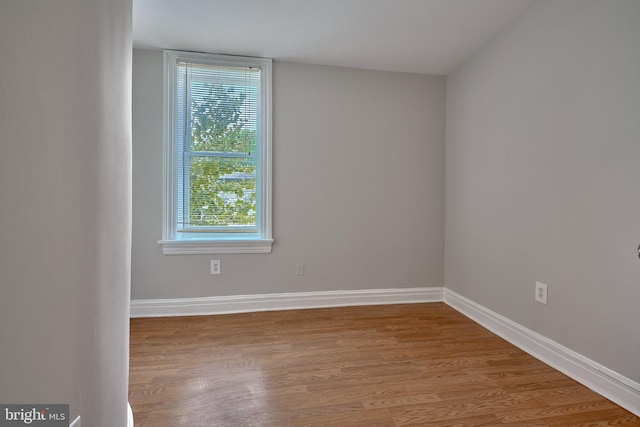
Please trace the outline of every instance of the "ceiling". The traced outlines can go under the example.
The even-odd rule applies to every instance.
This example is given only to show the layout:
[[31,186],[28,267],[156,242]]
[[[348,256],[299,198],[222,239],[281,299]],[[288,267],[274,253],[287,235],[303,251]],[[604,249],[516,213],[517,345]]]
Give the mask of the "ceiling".
[[504,27],[534,0],[133,0],[133,35],[135,47],[155,49],[162,48],[264,57],[287,61],[370,69],[441,75],[447,75]]

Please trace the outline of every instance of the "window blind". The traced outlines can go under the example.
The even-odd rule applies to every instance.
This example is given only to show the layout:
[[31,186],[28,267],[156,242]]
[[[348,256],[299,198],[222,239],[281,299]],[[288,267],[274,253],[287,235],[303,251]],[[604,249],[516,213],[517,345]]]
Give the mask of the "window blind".
[[260,192],[256,191],[260,184],[259,140],[260,124],[260,69],[252,67],[233,67],[177,61],[176,121],[177,157],[176,189],[177,201],[177,232],[258,232],[260,206]]

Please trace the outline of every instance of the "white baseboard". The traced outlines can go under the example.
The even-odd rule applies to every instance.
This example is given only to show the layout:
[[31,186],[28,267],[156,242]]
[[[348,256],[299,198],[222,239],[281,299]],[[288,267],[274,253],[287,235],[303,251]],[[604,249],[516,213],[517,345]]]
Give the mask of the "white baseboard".
[[132,409],[130,403],[128,403],[127,408],[127,427],[134,427],[134,421]]
[[542,361],[640,417],[640,384],[624,376],[605,367],[600,364],[557,343],[448,289],[444,289],[444,299],[445,303],[489,330]]
[[132,300],[130,306],[130,314],[131,318],[224,314],[250,312],[315,308],[368,305],[376,305],[410,303],[443,302],[443,287],[421,287],[418,288],[380,289],[307,292],[230,296],[195,298],[140,300]]
[[[127,413],[127,427],[134,427],[134,422],[133,415],[130,404],[128,404]],[[81,416],[77,416],[69,425],[69,427],[81,427]]]

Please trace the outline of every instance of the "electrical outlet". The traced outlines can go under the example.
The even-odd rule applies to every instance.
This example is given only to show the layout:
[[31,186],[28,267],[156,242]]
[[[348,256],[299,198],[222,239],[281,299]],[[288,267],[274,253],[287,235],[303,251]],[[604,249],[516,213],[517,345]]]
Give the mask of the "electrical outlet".
[[304,265],[303,263],[299,263],[297,264],[296,265],[296,275],[299,276],[304,276]]
[[535,300],[540,303],[545,304],[547,304],[547,291],[548,285],[540,282],[536,282],[535,287]]
[[218,275],[221,274],[221,267],[220,260],[211,260],[210,265],[210,274],[214,275]]

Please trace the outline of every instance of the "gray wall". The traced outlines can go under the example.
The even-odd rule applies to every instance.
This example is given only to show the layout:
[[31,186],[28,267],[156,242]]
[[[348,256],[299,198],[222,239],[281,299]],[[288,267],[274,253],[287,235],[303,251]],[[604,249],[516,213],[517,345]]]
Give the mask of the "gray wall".
[[84,426],[106,427],[125,426],[128,378],[128,306],[130,275],[130,210],[131,0],[60,0],[53,2],[32,0],[0,1],[0,226],[0,403],[70,403],[72,419],[81,414]]
[[[170,298],[354,289],[443,286],[444,220],[444,131],[445,79],[440,77],[274,62],[273,101],[273,163],[274,245],[272,254],[163,256],[157,242],[161,237],[162,160],[162,54],[158,51],[133,50],[133,224],[132,299]],[[209,259],[221,259],[222,276],[210,276]],[[295,276],[295,263],[305,263],[305,276]]]
[[[636,381],[640,381],[640,309],[640,262],[635,252],[640,239],[640,24],[640,1],[556,0],[535,2],[521,18],[447,78],[446,223],[445,286]],[[534,281],[549,284],[549,304],[545,306],[534,302]]]

